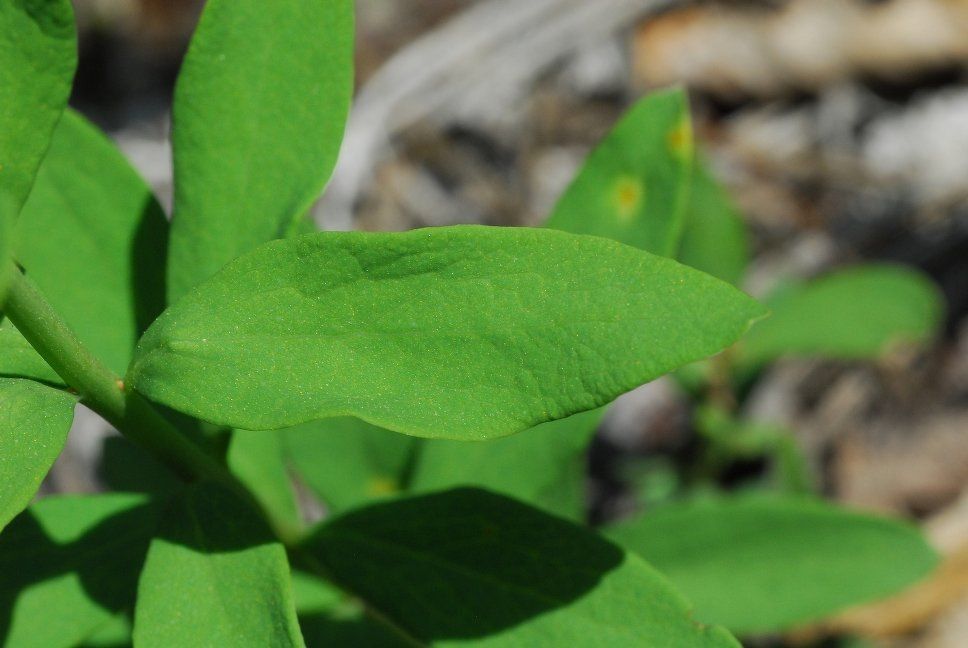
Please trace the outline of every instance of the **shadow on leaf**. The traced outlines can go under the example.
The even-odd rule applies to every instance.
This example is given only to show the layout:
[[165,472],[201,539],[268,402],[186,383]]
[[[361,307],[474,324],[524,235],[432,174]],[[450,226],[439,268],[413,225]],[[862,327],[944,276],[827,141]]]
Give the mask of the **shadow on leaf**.
[[625,553],[588,530],[499,495],[477,489],[460,489],[374,505],[333,520],[304,543],[302,558],[308,570],[325,573],[342,587],[360,597],[370,607],[421,641],[476,638],[495,634],[543,614],[568,605],[594,590],[605,575],[621,566]]
[[45,637],[57,638],[69,643],[83,640],[87,633],[117,614],[133,608],[139,573],[159,514],[159,504],[135,495],[110,495],[106,496],[49,498],[35,505],[17,517],[0,535],[0,644],[16,644],[15,637],[25,635],[43,643]]

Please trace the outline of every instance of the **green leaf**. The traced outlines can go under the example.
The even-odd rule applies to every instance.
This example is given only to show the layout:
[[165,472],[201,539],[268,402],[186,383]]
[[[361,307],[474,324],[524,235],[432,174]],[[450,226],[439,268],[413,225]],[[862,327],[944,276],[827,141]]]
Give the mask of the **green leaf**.
[[154,400],[206,420],[243,429],[281,428],[323,417],[352,415],[389,429],[417,436],[465,439],[495,438],[605,404],[622,393],[686,363],[717,352],[737,339],[763,311],[757,303],[728,285],[671,261],[610,241],[546,230],[460,226],[392,234],[327,232],[273,242],[236,261],[163,314],[141,340],[127,382]]
[[[75,332],[81,341],[119,375],[125,371],[140,333],[163,311],[165,247],[168,225],[162,211],[148,186],[107,138],[76,113],[68,110],[55,130],[50,149],[38,173],[36,182],[19,220],[17,230],[17,257],[29,275]],[[52,376],[41,368],[46,366],[11,325],[0,326],[0,372],[49,380]]]
[[72,4],[67,0],[10,0],[0,3],[0,104],[0,191],[0,305],[5,293],[14,224],[34,181],[34,177],[48,147],[51,135],[67,102],[76,65],[77,51]]
[[349,599],[333,586],[318,578],[305,572],[293,571],[292,576],[293,589],[301,630],[308,646],[365,646],[369,648],[385,647],[390,648],[412,647],[412,643],[407,642],[388,628],[367,616],[359,602]]
[[601,408],[540,425],[515,436],[483,442],[471,443],[446,440],[428,440],[422,445],[410,487],[412,492],[425,492],[461,486],[475,486],[506,495],[569,519],[582,521],[585,511],[585,452],[604,413]]
[[697,160],[693,169],[684,229],[678,258],[681,262],[734,285],[739,285],[749,262],[749,246],[746,225],[723,188],[719,185],[702,162]]
[[134,604],[137,579],[159,510],[142,495],[111,494],[85,497],[51,497],[36,503],[15,519],[0,535],[0,643],[11,648],[35,647],[42,648],[74,647],[100,630],[121,612],[131,610]]
[[29,504],[47,473],[64,446],[71,425],[76,399],[69,394],[28,380],[14,379],[0,379],[0,485],[0,530]]
[[287,448],[286,455],[306,483],[324,502],[330,512],[343,511],[376,499],[397,494],[406,487],[407,475],[413,461],[418,442],[414,438],[401,435],[350,417],[343,417],[315,421],[284,430],[282,434]]
[[224,646],[303,646],[296,617],[285,550],[254,511],[230,493],[212,484],[201,484],[190,488],[174,501],[161,520],[157,537],[152,540],[139,583],[134,632],[135,644],[143,648],[197,645]]
[[166,498],[182,489],[183,483],[163,464],[143,448],[120,436],[110,436],[105,438],[100,452],[97,473],[98,479],[111,490],[120,492],[143,493],[160,498]]
[[[690,146],[686,96],[680,91],[653,94],[639,103],[604,142],[600,153],[593,154],[549,221],[551,227],[617,236],[621,242],[657,249],[664,247],[651,242],[660,231],[675,229],[683,214],[681,195],[689,164],[669,145]],[[597,425],[600,416],[581,415],[565,421],[548,423],[511,438],[473,444],[436,440],[419,445],[419,459],[410,487],[420,492],[461,485],[476,485],[502,492],[573,519],[583,515],[583,452]],[[356,429],[333,435],[327,421],[319,424],[324,430],[302,429],[297,433],[299,449],[292,454],[302,475],[323,499],[340,509],[398,491],[414,448],[393,439],[390,433],[358,421],[346,419]],[[621,204],[608,203],[607,208],[584,213],[587,204],[608,201],[597,184],[604,174],[625,191],[636,191],[629,183],[657,183],[652,201],[629,220]],[[388,460],[382,457],[387,451],[395,458]]]
[[183,65],[175,92],[172,130],[175,182],[175,199],[169,270],[169,295],[172,303],[234,258],[268,240],[282,237],[317,197],[331,173],[337,157],[353,87],[353,12],[351,0],[294,0],[268,3],[263,0],[208,0]]
[[252,493],[265,510],[276,532],[288,538],[299,532],[303,526],[295,498],[295,492],[287,474],[284,439],[280,434],[235,430],[232,435],[226,459],[229,468]]
[[770,497],[749,495],[666,506],[632,521],[613,527],[607,535],[645,558],[668,577],[696,606],[699,619],[724,625],[738,633],[755,633],[781,630],[801,622],[818,619],[850,605],[863,603],[891,594],[928,574],[938,559],[915,528],[888,519],[852,512],[811,499]]
[[0,322],[0,376],[29,378],[54,385],[63,385],[63,381],[57,374],[35,350],[8,319],[2,318]]
[[739,646],[722,628],[704,628],[693,622],[681,597],[650,566],[586,529],[498,495],[475,489],[460,489],[442,493],[380,503],[333,520],[322,527],[304,546],[313,568],[325,570],[337,584],[363,599],[367,606],[424,645],[553,646]]
[[924,342],[935,333],[941,321],[943,306],[939,291],[928,278],[914,270],[897,266],[866,265],[835,272],[803,284],[787,286],[767,301],[773,315],[752,328],[738,348],[737,362],[744,367],[754,368],[784,355],[819,356],[843,359],[872,358],[882,353],[893,343]]
[[692,132],[685,92],[677,89],[649,95],[631,108],[588,158],[579,174],[558,202],[545,226],[578,234],[591,234],[616,240],[662,256],[674,257],[679,244],[687,201],[693,154]]

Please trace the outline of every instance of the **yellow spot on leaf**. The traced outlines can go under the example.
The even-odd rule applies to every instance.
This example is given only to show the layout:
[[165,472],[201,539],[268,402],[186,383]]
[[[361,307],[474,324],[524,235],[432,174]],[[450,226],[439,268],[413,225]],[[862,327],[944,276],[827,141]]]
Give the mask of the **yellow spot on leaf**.
[[620,218],[627,220],[633,217],[638,210],[642,202],[644,195],[644,187],[640,181],[631,177],[621,177],[615,184],[613,191],[613,202]]
[[387,477],[377,476],[370,480],[367,490],[369,495],[375,497],[391,495],[397,493],[399,489],[398,485],[394,479]]
[[689,117],[685,115],[679,122],[667,135],[667,144],[671,153],[676,157],[680,159],[691,159],[693,152],[693,135],[691,121]]

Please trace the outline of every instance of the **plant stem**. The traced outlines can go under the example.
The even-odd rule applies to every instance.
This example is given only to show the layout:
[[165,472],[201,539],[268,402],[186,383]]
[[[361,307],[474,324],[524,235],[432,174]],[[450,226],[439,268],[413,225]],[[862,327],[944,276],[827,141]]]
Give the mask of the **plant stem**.
[[123,434],[158,457],[178,475],[189,481],[209,479],[228,484],[237,492],[241,486],[220,463],[197,447],[138,394],[125,388],[122,381],[84,346],[64,321],[51,306],[30,279],[17,270],[12,275],[4,307],[5,314],[34,348],[64,381],[81,396],[81,401],[102,416]]

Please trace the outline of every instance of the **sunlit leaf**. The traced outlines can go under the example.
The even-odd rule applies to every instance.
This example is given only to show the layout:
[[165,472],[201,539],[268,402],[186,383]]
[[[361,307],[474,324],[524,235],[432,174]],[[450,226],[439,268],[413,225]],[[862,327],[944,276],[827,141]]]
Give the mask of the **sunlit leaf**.
[[612,239],[664,256],[674,256],[682,234],[693,155],[693,140],[687,100],[683,90],[652,93],[634,105],[589,156],[579,174],[559,201],[545,226],[578,234],[591,234]]
[[303,646],[296,617],[285,550],[253,509],[230,493],[212,484],[203,483],[188,489],[172,502],[159,525],[158,533],[151,543],[139,582],[134,631],[134,644],[143,647],[163,647],[196,645],[219,646]]
[[752,328],[738,348],[737,362],[744,367],[756,367],[784,355],[829,357],[843,359],[870,358],[883,353],[891,344],[921,342],[929,338],[937,331],[943,311],[941,296],[933,283],[917,271],[899,266],[865,265],[829,274],[805,283],[785,286],[766,302],[773,314]]
[[63,447],[72,421],[76,399],[69,394],[28,380],[0,378],[0,471],[0,530],[28,505]]
[[738,633],[771,632],[831,614],[847,606],[887,596],[925,576],[938,561],[935,554],[915,528],[889,519],[853,512],[812,499],[750,495],[665,506],[636,519],[613,527],[607,534],[657,567],[696,605],[697,616],[701,621],[723,624]]
[[129,384],[159,402],[214,423],[245,429],[281,428],[328,416],[352,415],[393,430],[417,436],[468,439],[495,438],[605,404],[622,393],[686,363],[716,353],[739,337],[763,310],[756,302],[724,283],[668,260],[610,241],[546,230],[472,227],[433,228],[397,234],[326,232],[270,243],[235,262],[163,314],[143,338],[128,377]]
[[[164,308],[164,270],[168,223],[150,188],[106,137],[76,113],[67,110],[55,130],[51,145],[17,225],[16,255],[27,273],[81,341],[119,375],[126,369],[139,336]],[[21,375],[60,383],[9,322],[0,326],[0,374]]]
[[169,294],[173,302],[239,255],[268,240],[282,237],[313,202],[330,176],[338,154],[353,87],[353,3],[349,0],[289,0],[283,3],[260,0],[208,0],[175,86],[172,136],[174,153],[175,199],[169,270]]
[[0,305],[7,285],[13,230],[16,219],[33,185],[35,175],[49,145],[51,135],[68,100],[76,65],[77,51],[72,4],[67,0],[8,0],[0,4],[0,130]]

